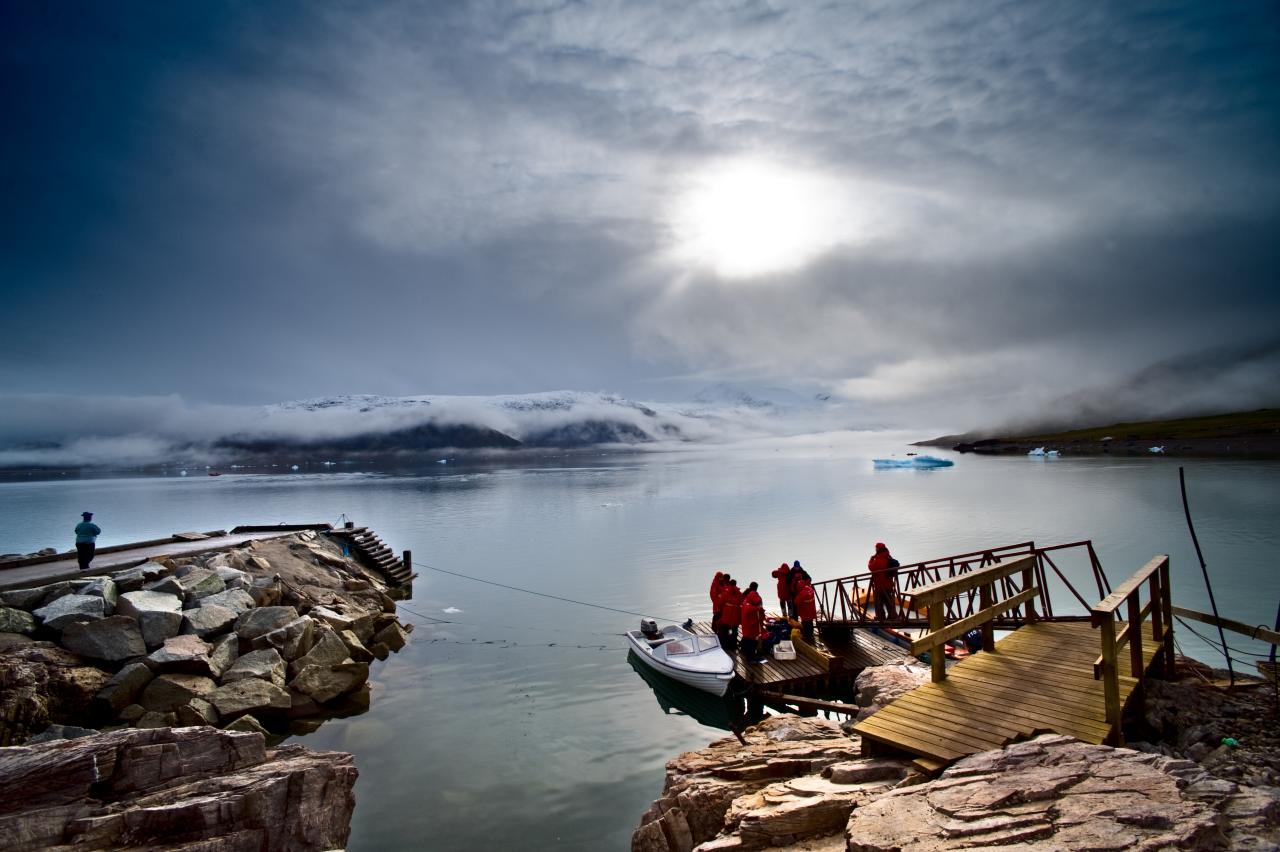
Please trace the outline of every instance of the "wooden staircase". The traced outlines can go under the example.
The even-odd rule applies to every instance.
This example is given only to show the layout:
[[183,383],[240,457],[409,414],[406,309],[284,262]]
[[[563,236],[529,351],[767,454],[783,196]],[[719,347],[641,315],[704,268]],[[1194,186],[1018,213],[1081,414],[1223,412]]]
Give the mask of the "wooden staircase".
[[409,584],[414,576],[411,566],[406,564],[383,542],[379,536],[367,527],[354,527],[349,529],[335,529],[330,532],[330,536],[346,543],[351,554],[366,566],[381,573],[392,585],[401,586]]

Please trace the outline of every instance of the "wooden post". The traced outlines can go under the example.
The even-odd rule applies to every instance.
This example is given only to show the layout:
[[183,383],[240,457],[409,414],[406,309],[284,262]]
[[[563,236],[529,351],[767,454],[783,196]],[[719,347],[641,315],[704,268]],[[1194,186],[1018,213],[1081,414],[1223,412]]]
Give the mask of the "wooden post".
[[[938,684],[946,679],[945,665],[945,657],[943,643],[939,642],[930,649],[931,665],[931,681]],[[933,633],[941,630],[944,625],[944,607],[942,602],[938,601],[930,604],[928,608],[929,622],[929,631]]]
[[1158,648],[1153,663],[1153,672],[1164,678],[1165,666],[1163,648],[1164,615],[1163,610],[1163,597],[1160,586],[1159,577],[1159,571],[1152,574],[1149,583],[1149,598],[1151,602],[1151,611],[1153,640]]
[[[990,653],[995,651],[994,626],[992,620],[988,620],[981,626],[983,651]],[[981,586],[979,592],[980,610],[986,610],[994,605],[993,592],[993,585],[989,583]]]
[[1163,634],[1164,678],[1171,680],[1176,679],[1173,628],[1173,621],[1170,582],[1170,564],[1167,556],[1157,572],[1160,578],[1161,595],[1160,606],[1164,614],[1165,629]]
[[1109,611],[1102,615],[1100,624],[1102,651],[1102,674],[1106,720],[1112,729],[1109,735],[1109,744],[1120,745],[1121,706],[1117,674],[1115,623],[1114,617]]
[[[1027,624],[1034,624],[1037,620],[1034,597],[1026,602],[1025,607],[1025,620]],[[1022,589],[1025,590],[1032,587],[1035,583],[1035,567],[1033,566],[1022,572]]]
[[407,549],[402,552],[402,561],[407,573],[412,573],[412,557],[411,550]]
[[1141,681],[1144,675],[1143,640],[1143,631],[1144,627],[1139,599],[1139,590],[1135,589],[1127,599],[1127,610],[1129,625],[1128,633],[1130,654],[1131,676]]

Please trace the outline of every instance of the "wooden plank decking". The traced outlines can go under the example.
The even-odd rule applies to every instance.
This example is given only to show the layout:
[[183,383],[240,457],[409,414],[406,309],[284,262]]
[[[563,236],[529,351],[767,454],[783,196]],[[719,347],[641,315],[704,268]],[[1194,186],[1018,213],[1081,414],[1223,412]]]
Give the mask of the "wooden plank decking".
[[[765,688],[779,688],[783,685],[820,681],[832,676],[831,672],[801,654],[795,660],[785,661],[768,657],[764,663],[757,664],[745,662],[740,653],[733,653],[737,675],[746,683]],[[831,639],[823,646],[825,650],[840,659],[843,665],[842,674],[854,674],[868,667],[896,663],[905,659],[906,650],[866,630],[851,630],[848,640],[843,639],[837,644]],[[694,624],[695,631],[707,634],[713,633],[708,621]]]
[[[945,681],[921,685],[854,727],[863,739],[944,763],[1044,733],[1054,732],[1072,736],[1087,742],[1102,743],[1119,733],[1107,724],[1103,682],[1094,678],[1094,664],[1100,653],[1099,632],[1083,622],[1040,622],[1022,627],[997,643],[995,651],[975,654],[947,669]],[[1149,623],[1143,631],[1144,668],[1149,666],[1162,646],[1152,639]],[[1140,684],[1137,678],[1121,676],[1119,680],[1122,706]]]

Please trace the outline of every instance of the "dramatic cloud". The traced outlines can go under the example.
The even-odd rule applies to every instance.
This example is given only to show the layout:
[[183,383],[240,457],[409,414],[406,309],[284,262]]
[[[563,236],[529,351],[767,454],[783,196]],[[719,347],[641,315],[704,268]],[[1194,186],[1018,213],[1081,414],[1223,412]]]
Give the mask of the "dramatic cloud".
[[[865,422],[970,426],[1039,416],[1049,401],[1121,384],[1148,367],[1219,347],[1265,347],[1280,318],[1280,160],[1280,22],[1271,6],[1149,3],[1091,6],[989,2],[956,5],[564,2],[190,7],[124,14],[105,4],[75,17],[39,4],[10,4],[2,14],[12,131],[0,141],[7,203],[0,280],[15,321],[0,346],[0,391],[148,396],[182,393],[187,405],[256,403],[334,393],[511,393],[563,387],[616,390],[638,399],[679,399],[719,379],[837,395]],[[1224,408],[1280,401],[1277,373],[1240,369],[1207,392],[1204,373],[1177,369],[1174,396]]]

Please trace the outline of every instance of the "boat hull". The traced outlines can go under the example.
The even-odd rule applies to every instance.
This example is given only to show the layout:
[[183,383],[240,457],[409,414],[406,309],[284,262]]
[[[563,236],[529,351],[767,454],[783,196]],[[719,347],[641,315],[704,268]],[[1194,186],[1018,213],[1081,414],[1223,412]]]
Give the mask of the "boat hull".
[[728,663],[728,672],[698,671],[671,664],[661,659],[655,658],[650,648],[628,635],[628,639],[635,657],[650,669],[671,679],[699,690],[718,696],[724,696],[734,676],[731,658],[726,654],[720,652]]

